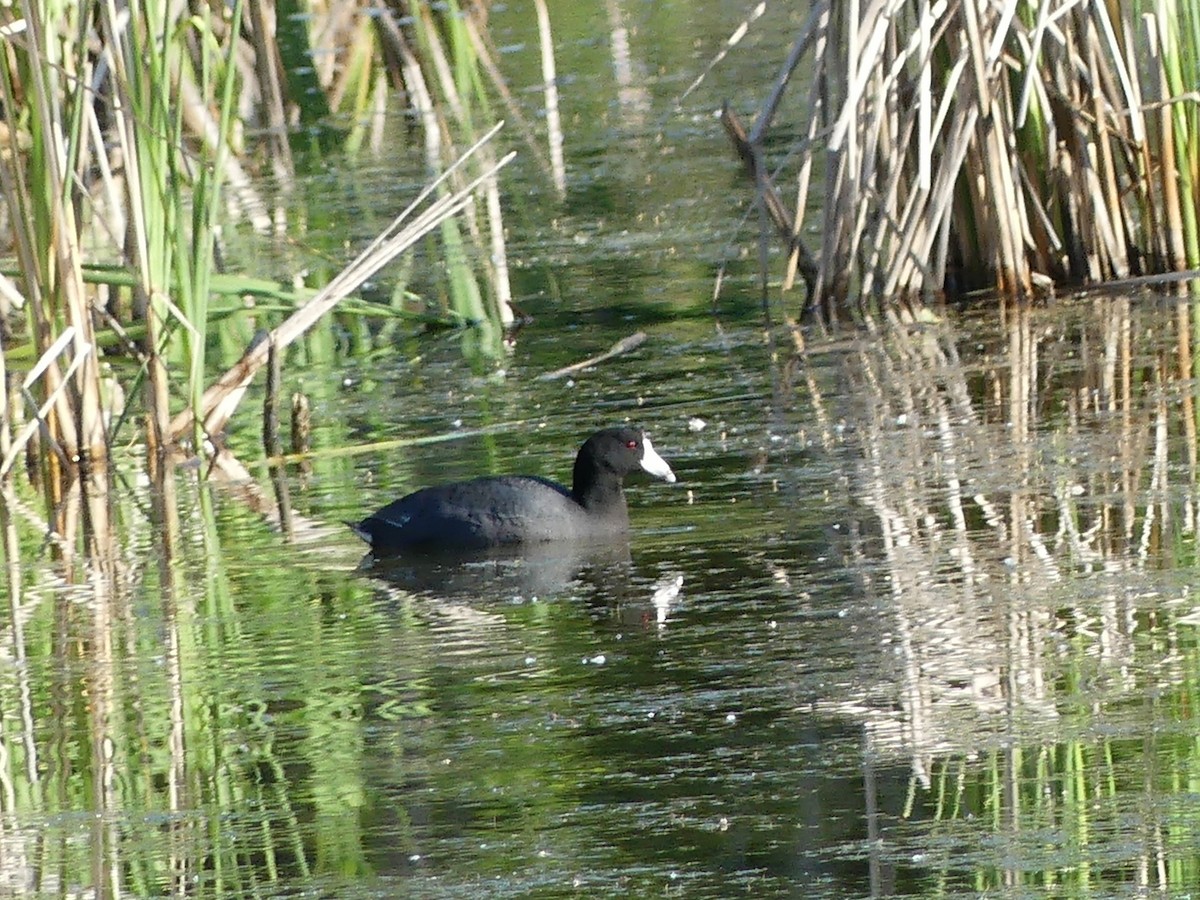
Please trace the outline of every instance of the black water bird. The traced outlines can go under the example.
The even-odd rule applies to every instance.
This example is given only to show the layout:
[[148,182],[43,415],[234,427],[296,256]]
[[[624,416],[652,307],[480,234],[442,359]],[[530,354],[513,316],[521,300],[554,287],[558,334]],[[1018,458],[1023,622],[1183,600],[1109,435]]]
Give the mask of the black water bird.
[[376,556],[423,550],[443,552],[468,551],[563,540],[601,540],[623,535],[630,527],[622,480],[638,468],[670,483],[677,480],[669,465],[654,449],[648,436],[638,428],[619,427],[600,430],[586,440],[576,456],[571,489],[543,477],[514,475],[488,476],[421,489],[389,504],[349,527],[369,544]]

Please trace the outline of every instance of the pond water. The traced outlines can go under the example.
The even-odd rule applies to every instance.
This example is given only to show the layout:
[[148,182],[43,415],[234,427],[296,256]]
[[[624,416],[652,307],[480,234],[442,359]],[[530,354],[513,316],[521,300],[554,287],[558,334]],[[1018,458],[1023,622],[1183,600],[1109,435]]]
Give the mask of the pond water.
[[[828,336],[764,326],[755,284],[754,233],[737,228],[749,194],[709,112],[728,90],[753,110],[764,58],[773,72],[794,23],[779,9],[679,115],[672,102],[744,15],[743,4],[644,4],[625,7],[640,70],[635,103],[606,65],[610,31],[562,13],[559,36],[570,116],[571,197],[550,220],[532,167],[509,172],[519,203],[510,238],[520,305],[534,317],[498,363],[468,358],[458,333],[411,337],[294,366],[291,385],[312,397],[315,458],[284,473],[293,540],[265,515],[277,495],[265,468],[254,469],[252,490],[178,474],[183,542],[176,560],[161,560],[145,487],[128,481],[111,647],[95,647],[96,610],[73,588],[31,569],[35,608],[5,640],[3,801],[0,882],[16,896],[121,895],[397,897],[620,896],[1182,896],[1200,881],[1196,775],[1200,768],[1200,615],[1191,596],[1198,510],[1191,300],[1141,295],[1082,297],[1034,311],[947,312],[942,322]],[[630,478],[631,538],[616,548],[564,548],[459,566],[362,566],[363,547],[342,524],[424,484],[497,471],[567,478],[578,442],[598,426],[628,421],[646,426],[679,482]],[[639,349],[562,379],[540,379],[641,329],[648,336]],[[421,176],[377,167],[354,186],[383,197]],[[533,37],[517,10],[497,10],[499,34],[514,53]],[[258,459],[255,415],[245,414],[229,441],[245,460]],[[670,73],[657,78],[656,37],[672,30]],[[711,300],[717,262],[730,262],[720,299]]]

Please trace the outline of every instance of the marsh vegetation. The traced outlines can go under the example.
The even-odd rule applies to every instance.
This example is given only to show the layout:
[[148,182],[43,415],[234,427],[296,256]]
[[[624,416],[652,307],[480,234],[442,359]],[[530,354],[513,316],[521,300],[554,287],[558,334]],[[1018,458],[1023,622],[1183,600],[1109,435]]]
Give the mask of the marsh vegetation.
[[[809,303],[833,320],[848,309],[867,316],[902,299],[918,303],[985,290],[1024,300],[1057,286],[1078,286],[1195,271],[1200,265],[1200,95],[1200,10],[1195,3],[936,3],[888,0],[865,4],[814,3],[749,129],[729,107],[724,121],[754,183],[761,208],[788,250],[783,280],[803,276]],[[767,144],[780,105],[799,103],[806,112],[801,132]]]
[[[972,893],[1038,884],[1071,893],[1182,888],[1198,869],[1184,789],[1195,767],[1197,458],[1193,273],[1197,260],[1197,8],[1185,3],[814,3],[811,8],[539,3],[527,8],[417,4],[65,5],[29,1],[2,21],[0,190],[12,255],[4,268],[0,512],[6,566],[0,689],[0,879],[16,892],[220,896],[324,890],[332,894],[689,889],[693,895]],[[432,590],[353,574],[361,549],[340,524],[428,482],[506,470],[563,478],[580,434],[625,419],[647,425],[683,483],[630,489],[638,530],[625,558],[553,557],[466,570]],[[1111,288],[1045,305],[1025,303],[1044,284]],[[969,315],[942,301],[987,288]],[[712,112],[724,104],[744,172]]]

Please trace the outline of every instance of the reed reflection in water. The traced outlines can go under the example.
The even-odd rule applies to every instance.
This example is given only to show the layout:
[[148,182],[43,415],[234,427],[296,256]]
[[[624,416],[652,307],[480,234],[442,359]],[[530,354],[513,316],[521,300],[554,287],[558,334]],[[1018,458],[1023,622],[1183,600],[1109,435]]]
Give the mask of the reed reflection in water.
[[[0,675],[5,887],[32,897],[80,884],[97,895],[176,893],[235,896],[318,887],[343,895],[472,891],[501,880],[506,891],[655,890],[670,882],[706,897],[737,889],[818,896],[975,891],[1052,882],[1078,890],[1181,889],[1198,874],[1187,787],[1196,759],[1200,616],[1191,597],[1197,510],[1191,300],[1101,296],[1008,311],[1002,328],[969,320],[887,327],[812,343],[778,374],[705,406],[698,392],[660,430],[694,503],[641,493],[640,530],[613,554],[510,560],[448,573],[409,570],[390,580],[353,572],[362,548],[335,523],[354,512],[323,500],[334,476],[317,466],[276,493],[267,474],[236,490],[216,487],[196,470],[163,467],[156,490],[109,497],[109,549],[28,567],[2,636],[10,663]],[[728,361],[710,347],[660,362],[659,380],[684,397]],[[686,416],[699,410],[713,426],[692,434]],[[426,448],[439,462],[461,446]],[[566,417],[546,433],[579,431]]]
[[[1197,696],[1197,611],[1191,588],[1197,520],[1196,412],[1191,299],[1094,295],[1055,309],[1009,308],[1003,333],[981,339],[949,324],[895,327],[834,351],[844,379],[836,396],[815,395],[816,407],[839,415],[849,428],[821,430],[826,448],[852,446],[856,462],[846,473],[854,498],[868,514],[841,548],[888,625],[882,647],[893,655],[886,681],[847,695],[823,697],[814,705],[826,714],[861,721],[868,760],[905,760],[914,774],[906,815],[932,815],[948,847],[928,857],[939,880],[963,872],[994,888],[1053,880],[1081,887],[1096,880],[1163,890],[1192,884],[1198,869],[1194,833],[1175,816],[1173,794],[1197,763],[1192,715]],[[989,851],[986,834],[1007,838]]]

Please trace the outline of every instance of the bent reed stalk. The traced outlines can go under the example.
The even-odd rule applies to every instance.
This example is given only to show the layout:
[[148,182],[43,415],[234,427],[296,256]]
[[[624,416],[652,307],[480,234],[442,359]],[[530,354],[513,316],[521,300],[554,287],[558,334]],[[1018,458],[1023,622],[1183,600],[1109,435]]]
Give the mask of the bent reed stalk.
[[[1200,267],[1200,102],[1195,74],[1200,68],[1200,4],[1195,0],[1117,3],[888,0],[859,4],[837,4],[817,2],[745,142],[730,128],[742,158],[751,157],[759,196],[784,209],[763,147],[791,75],[806,58],[814,69],[803,104],[808,126],[788,147],[787,176],[796,178],[795,210],[774,213],[790,254],[788,282],[797,268],[805,275],[812,303],[832,319],[844,308],[866,314],[881,302],[994,288],[1009,296],[1029,297],[1042,281],[1075,285]],[[808,191],[813,173],[824,171],[823,207],[814,223]],[[806,246],[812,232],[821,235],[817,251]]]

